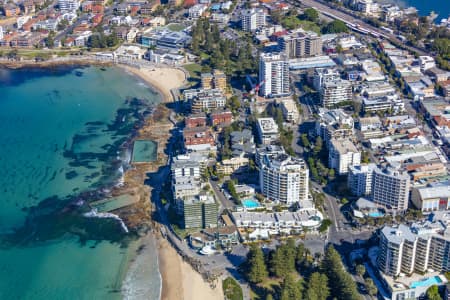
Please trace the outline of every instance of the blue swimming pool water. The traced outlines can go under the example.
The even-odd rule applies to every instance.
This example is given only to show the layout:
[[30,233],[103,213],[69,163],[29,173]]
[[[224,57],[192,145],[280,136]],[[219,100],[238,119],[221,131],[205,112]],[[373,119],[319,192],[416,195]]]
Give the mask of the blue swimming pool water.
[[244,206],[244,207],[249,208],[256,208],[260,206],[259,202],[255,200],[251,199],[244,199],[246,200],[242,200],[242,202]]
[[368,216],[371,217],[376,218],[384,216],[384,213],[383,213],[379,211],[377,212],[372,212],[368,213]]
[[437,285],[441,283],[443,281],[437,276],[433,276],[435,277],[430,277],[420,281],[412,282],[412,283],[410,287],[413,288],[427,286]]

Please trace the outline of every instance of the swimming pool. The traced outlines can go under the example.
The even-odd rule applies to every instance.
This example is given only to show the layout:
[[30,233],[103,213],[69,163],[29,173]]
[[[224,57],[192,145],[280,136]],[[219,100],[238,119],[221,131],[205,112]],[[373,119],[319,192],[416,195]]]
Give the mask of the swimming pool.
[[242,200],[242,203],[244,207],[249,208],[255,208],[260,207],[260,206],[259,202],[253,199],[246,199]]
[[368,213],[368,216],[373,218],[377,218],[385,216],[383,215],[385,214],[379,211],[376,212],[372,212]]
[[414,282],[411,283],[410,288],[423,287],[435,285],[438,285],[443,282],[439,276],[433,276],[435,277],[424,278],[423,280]]

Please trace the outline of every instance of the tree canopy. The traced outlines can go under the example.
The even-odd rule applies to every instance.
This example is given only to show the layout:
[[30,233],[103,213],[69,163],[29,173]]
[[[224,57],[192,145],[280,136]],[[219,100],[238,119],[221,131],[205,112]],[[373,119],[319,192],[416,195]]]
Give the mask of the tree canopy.
[[343,21],[339,20],[334,20],[326,25],[322,30],[322,32],[326,34],[335,33],[348,32],[348,28],[346,24]]
[[306,8],[301,16],[301,19],[310,21],[315,22],[319,19],[319,15],[317,11],[313,8]]
[[250,249],[247,255],[247,277],[249,282],[254,284],[262,282],[268,275],[268,274],[264,259],[264,255],[261,249],[256,245],[251,245]]
[[339,254],[334,248],[335,247],[331,246],[327,248],[324,259],[322,262],[322,268],[329,280],[331,294],[338,299],[356,300],[360,300],[362,298],[357,291],[357,287],[350,274],[346,272],[341,261],[341,258]]

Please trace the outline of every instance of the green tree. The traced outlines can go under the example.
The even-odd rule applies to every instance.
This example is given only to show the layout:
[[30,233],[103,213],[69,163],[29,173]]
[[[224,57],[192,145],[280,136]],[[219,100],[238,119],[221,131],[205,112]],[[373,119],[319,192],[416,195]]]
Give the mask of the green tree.
[[240,198],[236,191],[234,182],[232,181],[234,180],[228,180],[227,183],[227,189],[232,197],[238,201],[240,200]]
[[378,291],[376,286],[371,278],[366,278],[365,281],[365,286],[367,291],[369,295],[374,296],[376,295]]
[[247,255],[247,277],[250,283],[256,284],[262,282],[268,275],[268,274],[264,259],[264,255],[261,249],[256,245],[252,244],[249,251]]
[[317,22],[319,18],[319,15],[317,11],[313,8],[309,8],[305,9],[301,17],[302,19],[314,22]]
[[328,229],[332,224],[331,220],[327,219],[324,219],[319,227],[319,232],[322,233],[326,232]]
[[295,245],[295,241],[293,239],[289,239],[286,243],[280,245],[273,251],[271,253],[269,262],[270,266],[270,270],[273,275],[277,277],[284,277],[291,272],[295,271],[296,260],[297,254],[297,249]]
[[356,267],[356,271],[357,275],[361,277],[365,274],[366,270],[364,266],[362,264],[358,264]]
[[346,272],[341,261],[341,257],[337,251],[335,250],[333,246],[329,246],[326,251],[324,258],[322,262],[322,269],[327,276],[329,280],[329,285],[331,294],[338,299],[355,300],[360,300],[361,298],[357,290],[356,284],[353,280],[350,274]]
[[302,263],[305,258],[306,253],[305,248],[303,243],[299,243],[296,249],[296,256],[295,261],[296,259],[296,264],[299,265]]
[[309,140],[308,139],[307,134],[302,134],[301,137],[301,142],[303,147],[305,148],[309,148],[310,146]]
[[327,34],[331,33],[335,33],[348,32],[348,28],[346,24],[343,21],[339,20],[334,20],[326,25],[322,30],[323,33]]
[[433,285],[427,290],[426,295],[428,300],[442,300],[442,298],[439,293],[438,287],[437,285]]
[[311,274],[311,275],[308,282],[307,287],[305,298],[308,300],[325,300],[329,297],[330,293],[328,285],[328,279],[326,275],[318,272],[315,272]]
[[313,147],[313,152],[316,156],[322,151],[323,143],[322,139],[319,135],[319,137],[317,137],[314,148]]
[[284,279],[281,286],[281,295],[280,300],[296,300],[301,299],[302,293],[302,287],[301,282],[295,282],[294,278],[292,274],[287,274],[284,278]]
[[45,38],[45,43],[48,48],[53,48],[54,46],[54,41],[55,35],[56,35],[54,31],[50,31],[46,39]]

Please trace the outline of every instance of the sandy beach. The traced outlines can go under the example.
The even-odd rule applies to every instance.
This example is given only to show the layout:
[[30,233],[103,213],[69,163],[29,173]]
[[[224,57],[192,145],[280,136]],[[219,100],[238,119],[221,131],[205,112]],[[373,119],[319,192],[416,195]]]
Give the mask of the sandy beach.
[[170,245],[166,240],[161,239],[159,245],[159,261],[163,282],[161,300],[189,300],[193,299],[198,300],[220,300],[224,299],[221,282],[217,282],[217,286],[213,289],[208,283],[204,281],[201,275],[194,270],[192,268],[188,263],[184,262],[174,249]]
[[186,82],[187,78],[185,72],[179,69],[166,67],[141,67],[140,69],[125,65],[118,65],[118,66],[131,73],[139,77],[145,81],[160,92],[161,92],[164,98],[164,102],[170,101],[174,100],[170,90],[182,87]]

